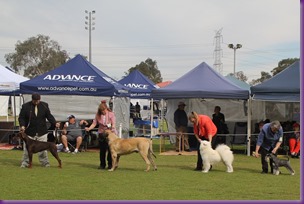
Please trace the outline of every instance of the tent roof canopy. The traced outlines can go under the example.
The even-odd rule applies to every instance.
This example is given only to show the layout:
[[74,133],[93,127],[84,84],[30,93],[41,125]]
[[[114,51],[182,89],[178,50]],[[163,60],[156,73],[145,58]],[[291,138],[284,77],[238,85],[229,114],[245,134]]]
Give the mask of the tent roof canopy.
[[207,64],[203,62],[197,66],[184,75],[167,86],[166,87],[157,89],[152,91],[152,97],[155,98],[171,99],[176,98],[205,98],[228,99],[249,99],[249,91],[241,88],[234,84],[218,73]]
[[121,84],[129,88],[131,93],[130,94],[131,98],[146,99],[147,99],[151,98],[151,94],[152,90],[157,88],[155,84],[148,78],[139,71],[140,70],[135,69],[128,75],[122,79],[118,81]]
[[289,101],[293,102],[300,101],[300,61],[297,61],[273,77],[262,83],[251,87],[251,94],[253,95],[253,99],[259,100],[272,101]]
[[19,89],[19,85],[20,83],[25,81],[29,79],[11,71],[5,67],[1,65],[0,66],[0,94],[8,93]]
[[85,59],[80,55],[78,54],[71,60],[55,69],[20,84],[21,92],[29,94],[35,92],[42,94],[55,95],[78,95],[101,96],[129,96],[129,89],[120,84],[116,81],[104,73]]
[[245,82],[240,80],[234,76],[232,75],[228,75],[224,77],[241,88],[246,90],[250,91],[250,86],[249,84]]

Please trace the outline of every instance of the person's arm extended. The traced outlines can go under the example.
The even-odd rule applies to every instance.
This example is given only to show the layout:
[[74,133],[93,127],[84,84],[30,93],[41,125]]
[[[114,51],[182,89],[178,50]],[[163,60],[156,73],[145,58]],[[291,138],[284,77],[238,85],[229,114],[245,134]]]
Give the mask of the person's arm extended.
[[272,150],[272,153],[275,154],[281,145],[282,142],[280,141],[279,140],[276,144],[275,148]]
[[96,127],[96,123],[97,125],[96,120],[97,119],[94,119],[91,125],[89,126],[91,127],[85,127],[85,130],[89,132],[91,130]]

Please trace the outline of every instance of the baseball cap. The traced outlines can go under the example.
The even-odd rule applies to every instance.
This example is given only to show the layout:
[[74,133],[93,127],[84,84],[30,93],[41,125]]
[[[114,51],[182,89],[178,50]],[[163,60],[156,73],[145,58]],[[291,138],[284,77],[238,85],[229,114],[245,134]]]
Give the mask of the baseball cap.
[[185,106],[187,105],[183,102],[179,102],[178,105],[179,106]]
[[68,119],[75,118],[75,116],[74,115],[70,115],[66,118]]

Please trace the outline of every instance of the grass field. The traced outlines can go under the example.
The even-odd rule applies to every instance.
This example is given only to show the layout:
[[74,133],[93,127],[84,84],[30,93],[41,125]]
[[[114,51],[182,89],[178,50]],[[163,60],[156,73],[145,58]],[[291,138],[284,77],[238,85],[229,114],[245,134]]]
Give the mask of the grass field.
[[[196,161],[196,156],[177,155],[173,156],[158,155],[158,140],[154,140],[154,150],[157,156],[155,160],[158,167],[157,171],[144,172],[145,164],[138,154],[125,155],[121,157],[119,169],[113,172],[105,170],[97,170],[99,162],[99,153],[91,151],[81,153],[76,155],[60,153],[63,164],[63,169],[57,168],[57,162],[49,152],[51,168],[44,168],[39,165],[37,155],[34,155],[33,169],[19,169],[22,154],[21,150],[0,150],[0,169],[1,181],[0,200],[6,200],[125,200],[204,200],[217,200],[221,201],[230,200],[295,200],[300,200],[300,159],[291,159],[291,163],[297,174],[292,177],[286,169],[281,169],[282,174],[278,176],[261,174],[261,168],[260,159],[249,157],[243,154],[235,154],[234,173],[226,173],[224,164],[216,164],[209,173],[205,174],[201,172],[193,171]],[[171,148],[168,143],[166,149]]]

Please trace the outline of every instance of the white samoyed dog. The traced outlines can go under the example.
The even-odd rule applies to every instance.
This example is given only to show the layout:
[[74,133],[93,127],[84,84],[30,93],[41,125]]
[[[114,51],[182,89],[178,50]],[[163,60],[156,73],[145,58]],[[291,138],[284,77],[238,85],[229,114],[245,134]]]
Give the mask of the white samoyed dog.
[[218,145],[215,149],[215,150],[211,147],[211,143],[209,141],[203,140],[200,145],[200,152],[203,162],[203,171],[201,172],[208,173],[210,166],[221,161],[226,165],[228,174],[233,172],[232,162],[233,164],[234,157],[233,153],[227,145],[223,144]]

